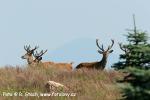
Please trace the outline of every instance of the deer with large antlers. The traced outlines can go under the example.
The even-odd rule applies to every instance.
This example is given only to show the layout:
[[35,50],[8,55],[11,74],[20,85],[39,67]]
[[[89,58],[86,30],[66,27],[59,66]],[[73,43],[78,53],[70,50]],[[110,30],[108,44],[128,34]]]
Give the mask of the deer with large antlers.
[[108,47],[105,51],[104,48],[103,44],[102,46],[99,46],[98,39],[96,39],[96,44],[98,48],[99,48],[98,53],[102,54],[103,56],[101,60],[102,61],[97,62],[85,63],[81,63],[78,65],[77,65],[76,69],[84,68],[93,69],[98,69],[102,70],[106,67],[108,55],[114,51],[110,49],[112,48],[114,44],[114,40],[110,40],[112,41],[112,44],[109,46]]
[[33,56],[32,56],[34,52],[38,47],[39,46],[35,46],[34,50],[33,48],[32,50],[30,46],[31,45],[27,46],[28,45],[24,46],[24,48],[27,53],[20,58],[25,59],[26,59],[29,65],[31,65],[35,64],[35,62]]
[[36,62],[38,64],[42,65],[44,67],[51,67],[62,70],[71,71],[72,69],[72,63],[60,63],[48,62],[44,62],[40,61],[42,60],[43,53],[44,55],[47,51],[48,50],[43,51],[43,49],[39,54],[36,50],[36,53],[33,53],[33,55],[35,58],[34,62]]
[[72,63],[59,63],[49,62],[51,61],[47,62],[42,62],[41,59],[42,61],[42,57],[47,51],[48,50],[43,51],[43,49],[39,54],[36,50],[36,52],[34,51],[38,48],[36,45],[34,49],[31,49],[30,45],[28,46],[24,46],[24,48],[27,53],[25,55],[21,56],[22,59],[26,59],[28,63],[28,65],[36,67],[35,66],[41,65],[45,67],[52,67],[57,69],[71,71],[72,69]]

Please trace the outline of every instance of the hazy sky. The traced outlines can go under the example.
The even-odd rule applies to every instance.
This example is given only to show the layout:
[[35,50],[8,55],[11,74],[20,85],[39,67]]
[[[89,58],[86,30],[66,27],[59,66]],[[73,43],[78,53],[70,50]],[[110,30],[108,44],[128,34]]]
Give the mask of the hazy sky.
[[[57,61],[57,57],[49,58],[55,51],[59,52],[58,48],[60,49],[64,47],[70,43],[75,42],[79,40],[82,42],[82,40],[94,40],[94,44],[97,37],[103,43],[109,44],[112,37],[115,41],[115,43],[120,42],[125,42],[124,34],[126,33],[125,29],[133,27],[132,18],[133,12],[136,16],[136,22],[139,29],[150,31],[150,5],[149,7],[150,1],[148,0],[0,0],[0,47],[1,45],[0,54],[0,66],[7,65],[25,64],[26,62],[19,57],[24,53],[23,45],[27,44],[31,44],[32,46],[39,45],[43,49],[47,49],[49,50],[44,59],[47,60],[52,60]],[[117,59],[119,57],[115,54],[121,53],[116,44],[114,47],[115,52],[112,58]],[[68,55],[66,51],[62,56],[71,56],[76,54],[70,54]],[[74,62],[80,62],[81,55],[78,60],[76,58]],[[88,58],[88,61],[93,60],[99,58]],[[62,61],[70,61],[70,59],[62,59]],[[114,63],[114,60],[110,59],[110,63]],[[81,54],[86,51],[80,51]],[[86,47],[89,45],[85,42]],[[94,51],[87,51],[88,52],[96,52]],[[73,50],[73,48],[68,50]]]

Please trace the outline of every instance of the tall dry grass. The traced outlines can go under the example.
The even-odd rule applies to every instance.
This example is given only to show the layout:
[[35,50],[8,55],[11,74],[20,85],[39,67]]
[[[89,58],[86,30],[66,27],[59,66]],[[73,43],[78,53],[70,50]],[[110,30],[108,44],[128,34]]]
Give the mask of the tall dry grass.
[[[33,68],[27,67],[22,67],[16,66],[18,67],[5,66],[7,67],[0,68],[0,100],[21,100],[35,100],[39,99],[40,100],[69,100],[67,99],[76,100],[115,100],[120,98],[121,96],[119,89],[115,80],[121,77],[121,74],[118,72],[112,71],[108,71],[88,70],[81,70],[69,72],[61,71],[55,70],[57,69],[47,68],[47,69],[40,67]],[[26,96],[20,97],[10,97],[2,96],[3,92],[12,92],[10,93],[19,92],[23,92],[21,93],[30,92],[37,92],[46,93],[44,85],[49,80],[50,80],[58,82],[63,84],[69,88],[69,90],[64,92],[70,92],[76,93],[76,97],[24,97]]]

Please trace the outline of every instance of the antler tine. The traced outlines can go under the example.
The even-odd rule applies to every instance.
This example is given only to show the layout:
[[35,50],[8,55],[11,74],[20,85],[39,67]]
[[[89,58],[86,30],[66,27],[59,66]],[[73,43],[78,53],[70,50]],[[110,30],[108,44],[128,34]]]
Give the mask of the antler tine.
[[114,40],[112,39],[111,38],[112,44],[109,46],[108,47],[107,51],[111,49],[112,48],[114,44]]
[[47,52],[47,50],[43,51],[42,49],[39,54],[36,50],[36,54],[34,54],[35,59],[36,58],[40,57]]
[[30,50],[30,44],[29,46],[25,45],[24,48],[28,53]]
[[39,53],[36,51],[37,52],[33,53],[33,56],[37,59],[39,57]]
[[31,50],[33,50],[33,51],[39,48],[39,46],[35,46],[35,48]]
[[101,48],[98,43],[98,39],[96,39],[96,44],[99,49],[103,51],[104,51],[103,44]]
[[33,54],[33,55],[36,59],[36,54],[34,53]]
[[39,54],[39,56],[42,56],[43,50],[41,50]]
[[39,54],[36,50],[36,56],[35,54],[36,57],[40,55]]
[[31,46],[29,46],[31,45],[27,46],[27,49],[30,51]]
[[46,49],[44,53],[45,53],[49,50]]
[[118,43],[120,48],[120,49],[124,51],[124,49],[122,45],[122,43]]
[[27,52],[26,46],[24,44],[24,48]]
[[40,57],[41,56],[47,52],[47,51],[46,49],[43,53],[43,49],[40,53]]
[[102,48],[104,51],[104,47],[102,43]]
[[30,51],[32,50],[30,50],[31,46],[29,46],[31,45],[27,46],[27,50]]
[[127,53],[127,48],[123,47],[122,43],[119,43],[120,49],[126,53]]

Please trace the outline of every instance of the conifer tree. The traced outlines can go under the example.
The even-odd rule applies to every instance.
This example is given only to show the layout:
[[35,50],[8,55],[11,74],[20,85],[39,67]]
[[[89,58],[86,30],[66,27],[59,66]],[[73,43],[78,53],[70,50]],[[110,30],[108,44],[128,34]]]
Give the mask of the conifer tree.
[[116,69],[123,69],[129,67],[143,68],[145,69],[150,68],[150,44],[148,43],[148,39],[149,39],[146,31],[141,31],[137,30],[137,28],[135,22],[135,18],[133,14],[134,28],[132,30],[128,30],[128,34],[126,36],[128,43],[129,44],[124,44],[123,46],[121,42],[120,45],[119,43],[120,49],[124,51],[124,52],[125,53],[120,55],[120,60],[119,62],[114,64],[112,67]]

